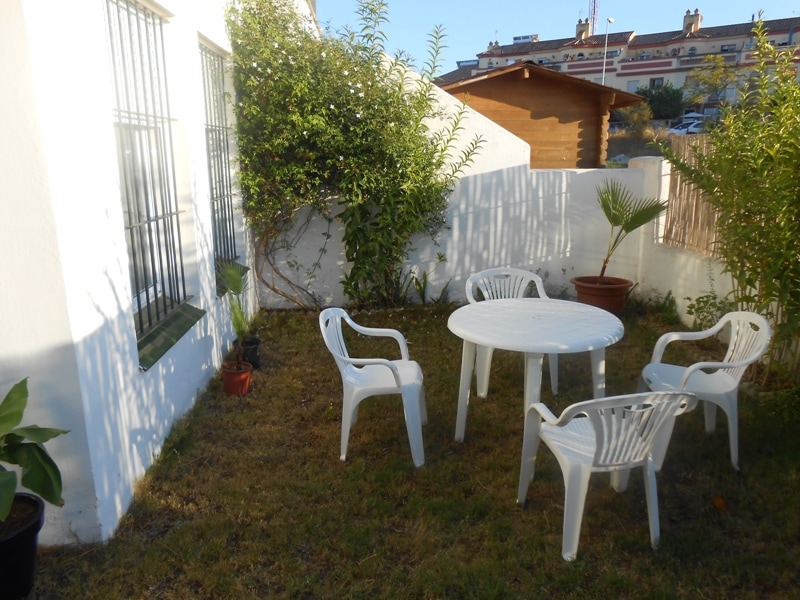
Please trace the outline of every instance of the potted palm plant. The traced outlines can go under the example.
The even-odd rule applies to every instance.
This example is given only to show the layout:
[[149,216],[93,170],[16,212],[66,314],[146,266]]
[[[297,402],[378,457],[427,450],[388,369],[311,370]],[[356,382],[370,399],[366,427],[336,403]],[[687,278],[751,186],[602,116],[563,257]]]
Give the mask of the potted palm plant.
[[223,386],[226,393],[243,397],[249,389],[251,375],[254,365],[244,357],[247,351],[249,360],[257,360],[260,347],[260,341],[252,336],[248,337],[249,322],[242,303],[242,296],[248,287],[247,271],[240,264],[231,262],[221,265],[220,272],[220,278],[221,282],[227,290],[232,324],[236,337],[234,344],[235,360],[223,363]]
[[607,179],[597,189],[597,200],[610,225],[610,233],[609,242],[599,275],[573,277],[571,281],[575,287],[578,301],[597,306],[616,314],[621,313],[629,290],[633,285],[632,281],[622,278],[605,276],[606,270],[613,254],[627,235],[654,219],[667,208],[667,203],[654,198],[637,199],[624,184],[615,179]]
[[[41,427],[33,425],[19,427],[28,403],[27,378],[14,385],[5,396],[0,406],[0,589],[2,598],[27,598],[33,588],[38,537],[44,518],[44,500],[56,506],[63,506],[61,474],[57,466],[43,445],[47,441],[57,436],[67,433],[67,430]],[[21,467],[21,477],[18,481],[18,470],[9,470],[6,465]],[[30,490],[33,494],[18,491],[18,483]]]

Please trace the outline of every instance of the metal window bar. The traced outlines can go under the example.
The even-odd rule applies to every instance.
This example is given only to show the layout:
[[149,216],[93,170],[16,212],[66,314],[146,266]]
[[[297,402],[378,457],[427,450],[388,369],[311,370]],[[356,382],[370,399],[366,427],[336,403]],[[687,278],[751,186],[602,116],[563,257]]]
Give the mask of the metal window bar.
[[173,142],[166,76],[162,18],[133,0],[107,0],[107,23],[114,88],[114,115],[126,236],[130,261],[130,271],[137,335],[141,336],[187,299],[182,255],[173,153]]
[[207,155],[215,257],[218,261],[232,261],[237,259],[233,213],[233,197],[231,181],[229,141],[230,131],[228,125],[226,110],[224,57],[203,44],[199,44],[202,65],[205,101],[205,126]]

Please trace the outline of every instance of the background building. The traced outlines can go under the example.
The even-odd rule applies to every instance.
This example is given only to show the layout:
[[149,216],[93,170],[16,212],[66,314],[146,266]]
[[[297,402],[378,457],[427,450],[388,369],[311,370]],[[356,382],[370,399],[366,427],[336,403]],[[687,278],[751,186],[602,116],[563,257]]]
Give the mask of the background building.
[[[640,35],[635,32],[593,32],[588,18],[577,22],[574,37],[541,41],[537,35],[517,36],[511,44],[501,45],[496,41],[490,42],[486,50],[476,55],[478,60],[460,61],[458,69],[443,75],[438,80],[440,84],[450,84],[498,68],[525,61],[530,61],[555,71],[634,93],[641,87],[658,87],[668,82],[675,88],[682,88],[691,70],[700,66],[707,55],[723,55],[726,64],[745,66],[752,61],[754,14],[753,21],[709,28],[702,28],[702,14],[697,9],[684,13],[681,29]],[[776,46],[797,46],[800,32],[800,17],[764,21],[770,42]],[[702,107],[707,115],[716,112],[719,100],[735,101],[735,89],[727,89]],[[800,62],[800,49],[796,54]]]

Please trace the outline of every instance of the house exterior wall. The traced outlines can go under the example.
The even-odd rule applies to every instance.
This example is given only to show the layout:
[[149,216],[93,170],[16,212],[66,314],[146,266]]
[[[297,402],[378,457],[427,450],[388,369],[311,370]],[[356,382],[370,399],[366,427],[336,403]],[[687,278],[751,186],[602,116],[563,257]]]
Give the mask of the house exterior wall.
[[[0,71],[4,92],[0,97],[0,247],[3,257],[0,269],[0,394],[24,377],[29,377],[30,402],[23,422],[71,430],[46,445],[62,471],[64,508],[46,507],[46,521],[38,539],[43,545],[105,540],[112,534],[129,504],[137,481],[158,455],[172,426],[192,405],[218,369],[235,336],[230,325],[227,299],[217,297],[205,137],[205,107],[199,45],[201,41],[223,54],[229,50],[224,15],[227,0],[164,0],[142,3],[166,19],[164,39],[183,259],[189,302],[206,314],[147,371],[140,370],[136,336],[112,109],[112,80],[105,21],[106,1],[46,2],[39,0],[5,0],[0,25]],[[252,264],[241,216],[237,212],[237,243],[242,263]],[[312,3],[297,0],[298,11],[311,16]],[[256,293],[252,290],[246,309],[256,309]]]

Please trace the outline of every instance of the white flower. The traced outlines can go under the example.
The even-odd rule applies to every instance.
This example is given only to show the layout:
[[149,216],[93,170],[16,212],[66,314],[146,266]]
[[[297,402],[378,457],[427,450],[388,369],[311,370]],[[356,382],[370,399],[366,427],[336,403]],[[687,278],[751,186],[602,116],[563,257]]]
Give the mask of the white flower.
[[256,62],[254,62],[256,61],[252,62],[252,66],[255,68],[257,68],[257,66],[258,66]]
[[327,54],[326,56],[326,52],[323,51],[321,54],[322,58],[326,58]]
[[349,71],[348,70],[344,70],[343,73],[345,76],[349,75]]
[[274,48],[276,48],[276,50],[279,46],[279,45],[276,41],[274,44]]
[[363,113],[358,112],[357,114],[356,112],[356,118],[360,119],[362,114]]
[[335,109],[335,108],[334,104],[330,104],[330,109]]
[[339,161],[343,161],[344,159],[344,158],[341,154],[339,157]]
[[362,85],[360,82],[356,84],[357,89],[358,88],[361,88],[362,86]]
[[362,92],[361,92],[357,95],[362,98],[364,97],[364,93]]

